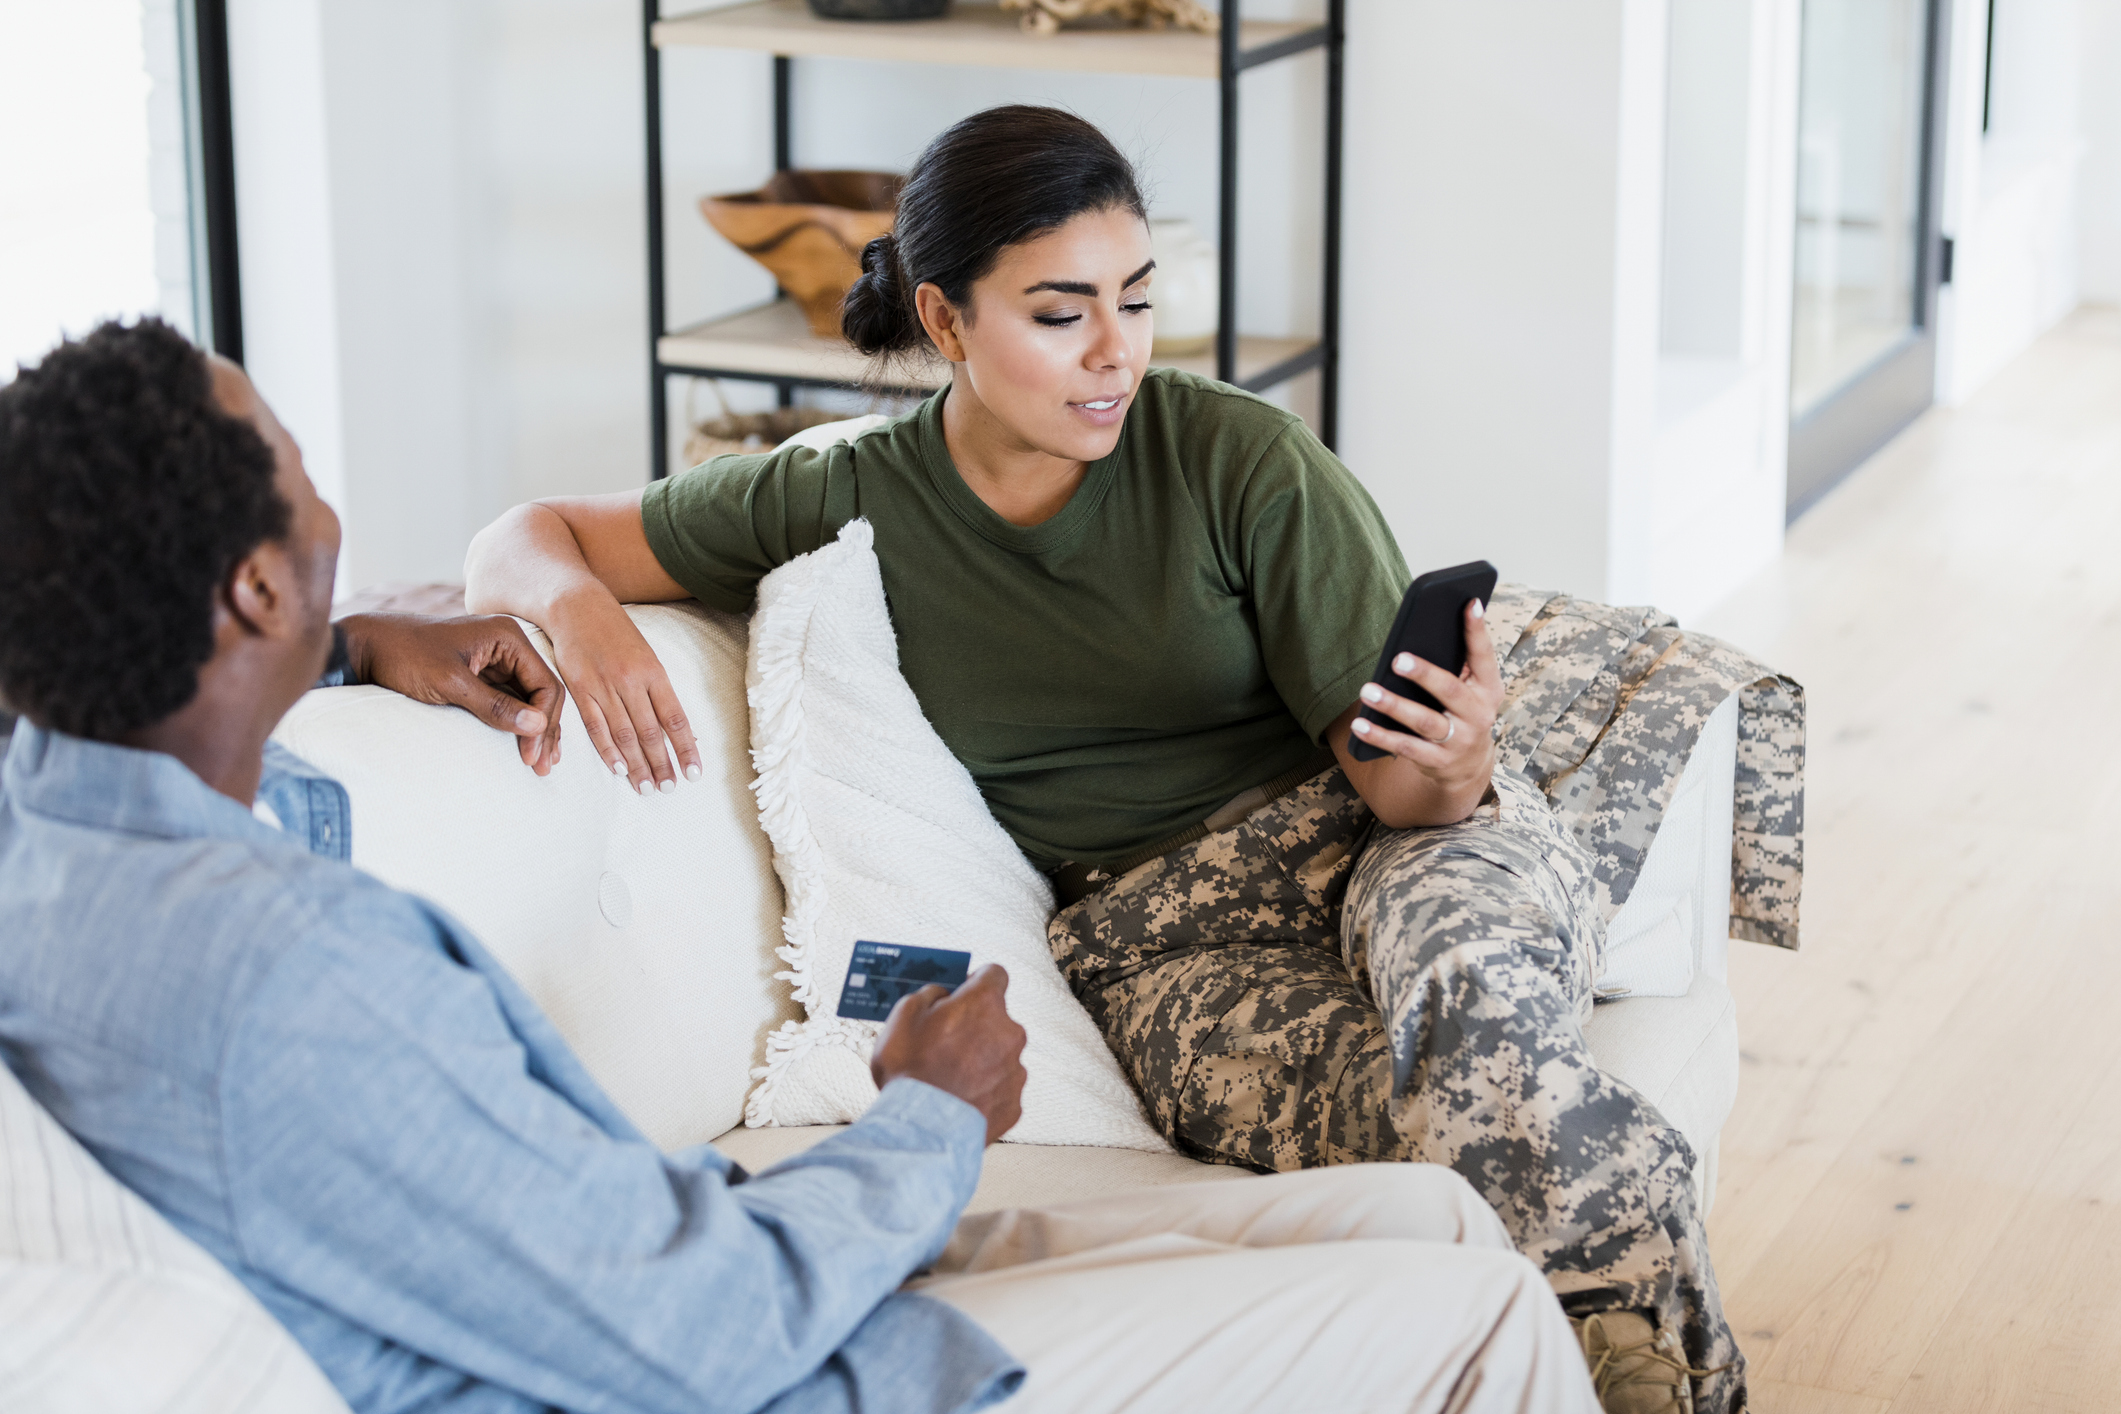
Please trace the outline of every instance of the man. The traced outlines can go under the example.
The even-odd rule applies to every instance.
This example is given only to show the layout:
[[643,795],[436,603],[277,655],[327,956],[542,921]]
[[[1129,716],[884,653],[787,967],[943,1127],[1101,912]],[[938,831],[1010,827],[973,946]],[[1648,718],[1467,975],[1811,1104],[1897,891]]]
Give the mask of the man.
[[[733,1410],[1185,1409],[1595,1410],[1574,1337],[1542,1279],[1461,1180],[1427,1165],[1360,1166],[963,1219],[985,1148],[1018,1117],[1023,1033],[1006,1015],[1004,974],[986,967],[950,996],[932,987],[899,1005],[875,1047],[879,1100],[858,1124],[801,1156],[751,1176],[708,1147],[662,1155],[614,1108],[523,991],[448,917],[349,868],[346,793],[266,742],[273,725],[326,666],[338,524],[304,475],[298,450],[241,373],[153,322],[100,328],[0,389],[0,692],[23,715],[0,778],[0,1057],[106,1166],[240,1276],[360,1411]],[[557,751],[557,702],[497,711],[536,769]],[[438,657],[423,629],[383,624],[384,656],[386,673]],[[549,685],[528,657],[487,664],[538,703]],[[263,797],[283,829],[252,815]]]

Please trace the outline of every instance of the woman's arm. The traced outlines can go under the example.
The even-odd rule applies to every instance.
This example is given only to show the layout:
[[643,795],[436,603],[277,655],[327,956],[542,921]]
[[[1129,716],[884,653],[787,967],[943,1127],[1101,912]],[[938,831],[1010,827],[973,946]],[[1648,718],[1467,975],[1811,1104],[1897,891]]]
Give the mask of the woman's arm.
[[[1503,699],[1498,666],[1480,600],[1469,602],[1466,614],[1467,665],[1458,676],[1402,653],[1393,668],[1431,693],[1446,709],[1440,713],[1392,693],[1373,683],[1364,685],[1361,702],[1349,707],[1327,730],[1326,737],[1349,780],[1382,823],[1391,829],[1450,824],[1468,818],[1489,790],[1495,756],[1493,727]],[[1376,760],[1359,762],[1350,754],[1351,733],[1390,754]],[[1405,726],[1405,732],[1388,730],[1357,717],[1365,704]]]
[[554,499],[519,506],[503,515],[473,540],[465,564],[467,608],[476,613],[508,613],[537,624],[552,638],[557,669],[576,703],[594,748],[609,767],[641,792],[673,789],[680,770],[693,780],[702,772],[693,735],[663,668],[621,604],[672,601],[692,597],[660,565],[648,543],[641,522],[641,494],[637,492]]

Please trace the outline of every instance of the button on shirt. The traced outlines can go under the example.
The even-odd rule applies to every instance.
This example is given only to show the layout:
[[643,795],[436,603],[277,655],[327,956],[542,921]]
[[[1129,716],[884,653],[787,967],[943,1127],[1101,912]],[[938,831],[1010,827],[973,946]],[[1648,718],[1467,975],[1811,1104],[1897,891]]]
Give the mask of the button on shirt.
[[731,1411],[974,1410],[1004,1399],[1023,1372],[979,1326],[946,1304],[896,1288],[939,1254],[978,1178],[985,1124],[973,1106],[914,1080],[894,1081],[858,1125],[756,1177],[706,1146],[664,1155],[615,1108],[532,1001],[459,924],[349,866],[349,798],[339,785],[272,747],[259,796],[282,825],[277,831],[164,755],[73,738],[21,723],[0,773],[0,1057],[105,1166],[232,1270],[292,1333],[358,1411]]

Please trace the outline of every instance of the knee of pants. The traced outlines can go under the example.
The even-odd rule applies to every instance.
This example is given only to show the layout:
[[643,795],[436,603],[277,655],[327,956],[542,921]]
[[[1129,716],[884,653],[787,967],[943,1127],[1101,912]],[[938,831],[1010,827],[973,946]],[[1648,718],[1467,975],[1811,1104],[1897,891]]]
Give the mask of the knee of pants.
[[1420,1312],[1432,1339],[1476,1351],[1488,1347],[1494,1333],[1508,1331],[1540,1343],[1569,1340],[1566,1319],[1546,1277],[1535,1264],[1514,1251],[1422,1243],[1364,1242],[1340,1250],[1346,1263],[1337,1267],[1345,1301],[1334,1313],[1335,1320],[1357,1324],[1374,1316],[1382,1327],[1404,1334],[1407,1316]]
[[1510,1251],[1514,1248],[1496,1212],[1465,1178],[1448,1167],[1430,1163],[1374,1162],[1338,1166],[1313,1172],[1340,1176],[1346,1188],[1337,1195],[1358,1219],[1348,1229],[1349,1237],[1410,1239]]

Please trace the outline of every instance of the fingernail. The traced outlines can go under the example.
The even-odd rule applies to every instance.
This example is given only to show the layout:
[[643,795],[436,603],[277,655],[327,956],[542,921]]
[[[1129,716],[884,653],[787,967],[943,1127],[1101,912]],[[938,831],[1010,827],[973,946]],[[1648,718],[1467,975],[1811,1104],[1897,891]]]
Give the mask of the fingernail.
[[1366,720],[1358,718],[1352,725],[1352,730],[1359,734],[1367,735],[1372,729],[1371,723]]
[[542,715],[531,709],[521,709],[515,716],[515,725],[518,732],[525,734],[530,734],[542,731],[545,724]]
[[1484,604],[1480,600],[1476,599],[1471,602],[1470,612],[1473,618],[1478,619],[1484,618],[1485,614]]
[[1411,654],[1401,653],[1394,659],[1394,669],[1403,675],[1409,675],[1419,667],[1419,661]]
[[699,781],[703,775],[703,771],[700,765],[695,763],[688,765],[685,769],[686,778],[691,781]]
[[652,788],[652,782],[648,780],[643,780],[638,784],[637,789],[638,793],[644,797],[648,796],[651,792]]
[[659,782],[659,790],[663,793],[667,794],[673,792],[676,787],[675,781],[671,779],[666,779]]
[[1359,695],[1365,703],[1377,703],[1382,699],[1383,693],[1381,688],[1374,684],[1367,684],[1361,688]]
[[624,760],[614,760],[609,763],[614,775],[624,777],[627,773],[627,768]]

